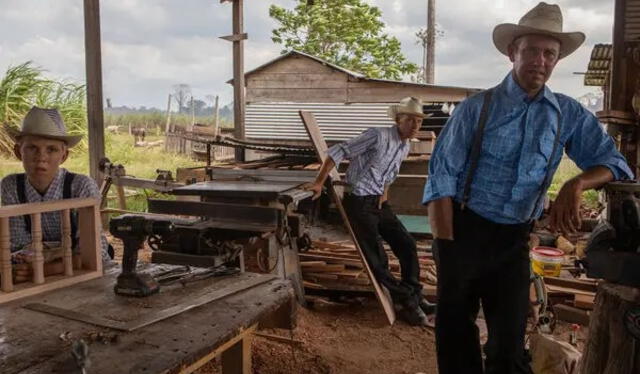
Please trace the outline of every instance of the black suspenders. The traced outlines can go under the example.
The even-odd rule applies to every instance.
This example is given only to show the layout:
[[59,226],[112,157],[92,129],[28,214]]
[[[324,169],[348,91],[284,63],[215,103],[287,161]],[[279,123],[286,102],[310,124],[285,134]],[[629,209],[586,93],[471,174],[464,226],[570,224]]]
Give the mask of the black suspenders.
[[[472,181],[477,168],[480,155],[485,127],[487,120],[490,104],[494,88],[485,91],[484,96],[483,105],[481,110],[477,127],[474,137],[472,147],[469,156],[469,171],[466,178],[461,205],[461,209],[464,209],[467,204],[469,199]],[[532,221],[537,207],[543,197],[546,190],[550,184],[552,178],[551,167],[553,162],[553,158],[557,151],[560,145],[560,138],[562,127],[562,123],[559,111],[557,114],[557,121],[558,125],[554,142],[553,148],[548,160],[545,177],[532,211],[530,221]]]
[[[16,174],[16,190],[19,203],[23,204],[27,203],[26,192],[26,182],[25,173]],[[64,178],[63,185],[63,199],[67,199],[71,198],[71,186],[75,176],[75,174],[67,171]],[[73,246],[75,246],[77,229],[77,220],[72,217],[71,222],[71,235]],[[31,219],[30,215],[24,215],[23,217],[25,224],[25,228],[27,232],[31,232]]]

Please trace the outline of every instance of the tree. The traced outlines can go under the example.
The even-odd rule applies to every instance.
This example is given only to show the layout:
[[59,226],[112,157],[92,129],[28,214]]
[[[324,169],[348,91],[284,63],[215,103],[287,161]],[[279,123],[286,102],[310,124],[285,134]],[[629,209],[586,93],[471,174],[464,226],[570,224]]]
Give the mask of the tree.
[[275,5],[270,5],[269,14],[279,23],[279,27],[272,31],[272,41],[282,45],[288,50],[293,49],[319,57],[344,68],[359,72],[371,78],[401,79],[404,74],[414,73],[417,69],[416,65],[407,61],[401,51],[401,45],[398,39],[383,33],[384,25],[381,19],[381,12],[377,7],[368,5],[361,0],[326,0],[322,1],[304,0],[296,0],[298,4],[292,11]]
[[172,86],[174,91],[172,96],[176,102],[178,106],[178,113],[182,113],[187,106],[187,101],[191,95],[191,90],[190,85],[183,83]]

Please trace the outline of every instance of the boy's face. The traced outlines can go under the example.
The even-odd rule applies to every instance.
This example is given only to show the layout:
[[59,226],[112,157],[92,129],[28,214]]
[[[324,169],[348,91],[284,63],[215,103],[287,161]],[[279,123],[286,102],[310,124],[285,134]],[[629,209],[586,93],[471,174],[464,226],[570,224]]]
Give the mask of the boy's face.
[[35,136],[23,136],[14,147],[14,152],[17,158],[21,160],[26,174],[31,182],[48,185],[53,179],[57,173],[61,164],[67,159],[69,153],[66,143],[60,140],[51,139]]

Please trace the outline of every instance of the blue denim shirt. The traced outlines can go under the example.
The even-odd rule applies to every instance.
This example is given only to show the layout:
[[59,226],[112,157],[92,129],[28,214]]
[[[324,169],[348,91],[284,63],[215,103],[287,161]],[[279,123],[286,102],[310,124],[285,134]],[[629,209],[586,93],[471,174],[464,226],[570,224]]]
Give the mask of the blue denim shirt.
[[[634,178],[623,156],[618,152],[612,139],[599,123],[596,117],[575,100],[562,94],[554,94],[546,85],[536,97],[529,99],[510,73],[495,89],[489,109],[478,166],[474,176],[467,206],[480,215],[494,222],[506,224],[522,223],[540,216],[542,211],[542,200],[535,206],[544,181],[558,126],[558,118],[562,121],[560,144],[568,156],[583,170],[596,166],[603,166],[610,169],[616,180]],[[455,201],[461,202],[469,165],[468,158],[483,102],[484,94],[480,93],[468,98],[457,106],[438,139],[429,166],[429,176],[424,190],[423,203],[444,197],[453,197]],[[557,151],[552,160],[550,173],[554,174],[562,158],[562,152]]]

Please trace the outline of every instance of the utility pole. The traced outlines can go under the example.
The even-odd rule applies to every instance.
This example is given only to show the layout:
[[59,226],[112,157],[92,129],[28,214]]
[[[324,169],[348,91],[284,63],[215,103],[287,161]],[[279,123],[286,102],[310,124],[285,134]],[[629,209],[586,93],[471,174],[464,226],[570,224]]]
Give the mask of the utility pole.
[[428,0],[427,9],[427,30],[426,53],[424,53],[425,83],[430,84],[434,84],[435,69],[435,38],[436,34],[435,17],[435,0]]

